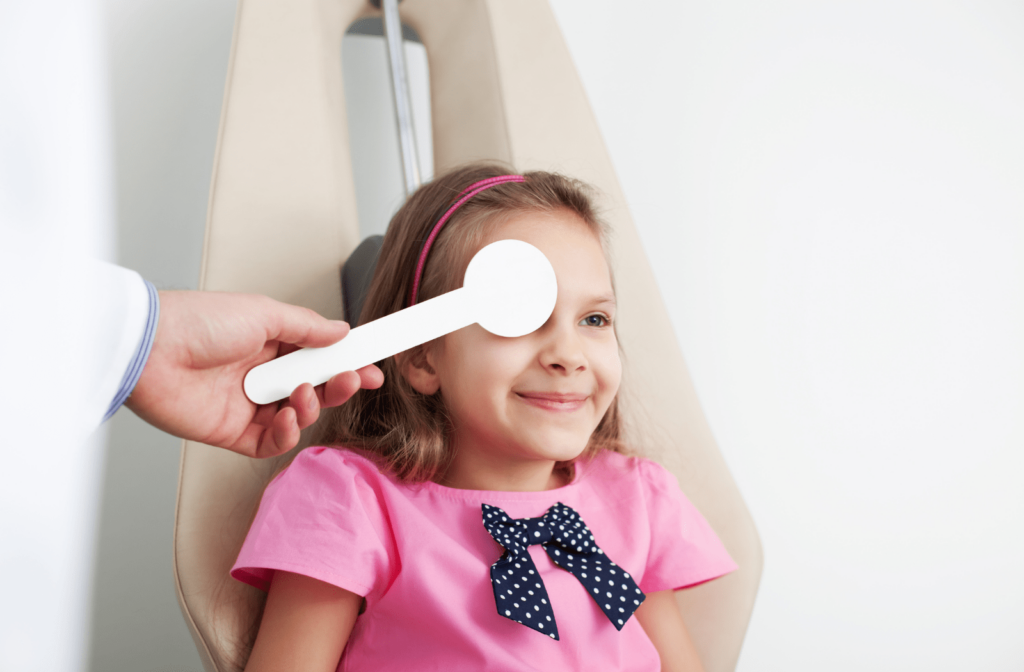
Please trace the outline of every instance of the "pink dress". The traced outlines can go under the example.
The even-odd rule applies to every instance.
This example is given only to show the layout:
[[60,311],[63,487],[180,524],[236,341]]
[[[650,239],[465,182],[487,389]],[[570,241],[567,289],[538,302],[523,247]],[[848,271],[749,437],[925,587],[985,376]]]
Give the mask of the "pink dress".
[[400,483],[357,452],[316,446],[305,450],[268,487],[231,574],[235,578],[266,591],[276,569],[302,574],[365,596],[367,609],[357,619],[338,670],[557,670],[574,669],[661,670],[657,652],[634,616],[618,632],[573,574],[556,566],[538,544],[528,547],[549,596],[561,638],[558,642],[498,614],[488,570],[504,552],[482,525],[481,504],[497,506],[515,518],[538,517],[557,501],[576,509],[606,555],[630,574],[645,594],[692,586],[735,570],[736,566],[709,525],[682,493],[674,477],[654,462],[607,452],[577,466],[575,480],[562,488],[537,492],[474,491],[449,488],[430,482],[412,485]]

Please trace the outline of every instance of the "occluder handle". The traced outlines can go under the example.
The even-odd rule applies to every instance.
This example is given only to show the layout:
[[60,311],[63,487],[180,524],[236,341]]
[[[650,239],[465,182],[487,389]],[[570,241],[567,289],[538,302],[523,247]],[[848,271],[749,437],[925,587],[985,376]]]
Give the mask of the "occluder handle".
[[256,404],[266,404],[288,397],[296,387],[304,383],[320,385],[339,373],[364,367],[469,325],[477,321],[471,294],[467,288],[460,288],[355,328],[338,343],[322,348],[310,348],[299,350],[256,367],[249,372],[244,381],[244,390],[248,398]]

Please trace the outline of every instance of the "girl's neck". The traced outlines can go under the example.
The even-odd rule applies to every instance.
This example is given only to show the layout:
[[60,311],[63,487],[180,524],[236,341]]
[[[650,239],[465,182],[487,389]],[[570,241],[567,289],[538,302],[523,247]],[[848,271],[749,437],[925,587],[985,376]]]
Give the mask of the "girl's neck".
[[437,483],[452,488],[472,490],[532,492],[554,489],[566,485],[568,481],[562,471],[555,469],[557,462],[546,460],[535,460],[515,461],[490,459],[490,456],[467,452],[456,452],[451,463]]

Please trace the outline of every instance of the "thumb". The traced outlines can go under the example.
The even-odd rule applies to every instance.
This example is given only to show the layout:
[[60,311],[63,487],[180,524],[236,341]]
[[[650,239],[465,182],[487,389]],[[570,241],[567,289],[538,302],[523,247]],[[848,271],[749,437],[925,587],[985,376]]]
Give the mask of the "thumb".
[[272,309],[266,312],[266,340],[273,340],[294,345],[298,347],[325,347],[337,342],[349,333],[350,329],[348,323],[338,320],[329,320],[310,309],[282,303],[274,301]]

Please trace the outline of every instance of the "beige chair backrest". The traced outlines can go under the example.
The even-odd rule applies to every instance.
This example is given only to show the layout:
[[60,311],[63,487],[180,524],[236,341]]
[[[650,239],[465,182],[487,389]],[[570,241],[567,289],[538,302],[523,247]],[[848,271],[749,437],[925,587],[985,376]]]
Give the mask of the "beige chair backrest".
[[[498,159],[520,170],[556,170],[583,179],[601,190],[603,210],[613,230],[613,261],[619,297],[619,334],[628,363],[622,396],[631,438],[643,453],[661,462],[677,476],[683,489],[711,523],[741,569],[730,576],[678,593],[688,625],[708,672],[732,671],[736,664],[753,605],[762,568],[761,546],[754,525],[711,435],[588,101],[547,0],[405,0],[400,6],[402,19],[422,37],[430,68],[435,174],[471,160]],[[212,183],[200,289],[261,293],[338,318],[342,313],[338,268],[360,241],[342,81],[341,40],[352,22],[377,13],[366,0],[239,0]],[[175,575],[180,604],[207,670],[229,670],[257,592],[228,576],[263,487],[276,462],[254,460],[190,441],[183,445],[174,542]]]

